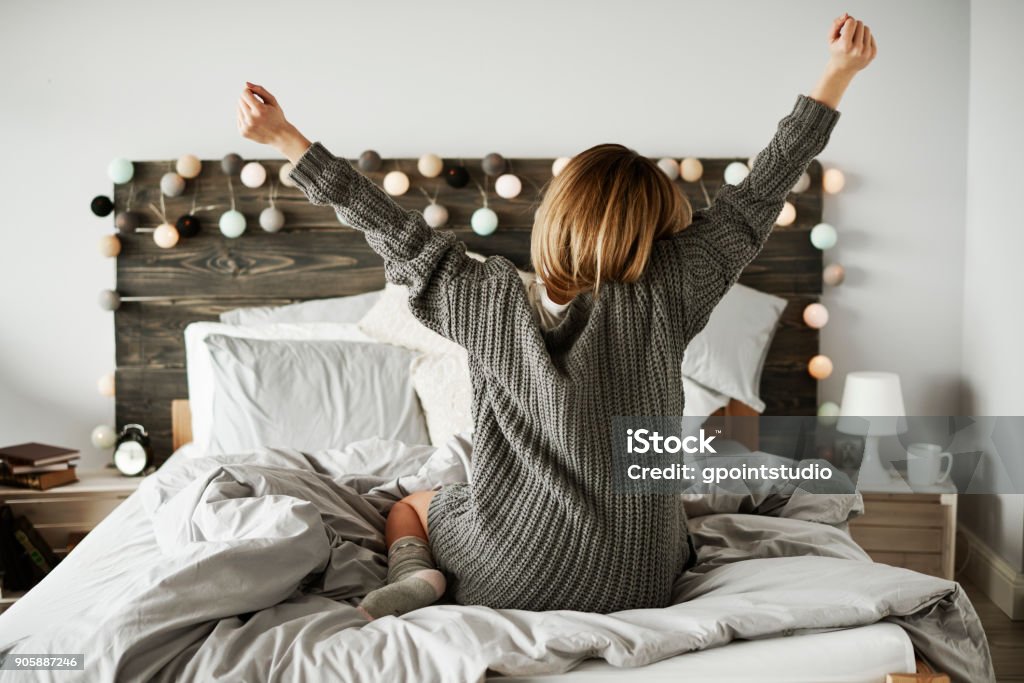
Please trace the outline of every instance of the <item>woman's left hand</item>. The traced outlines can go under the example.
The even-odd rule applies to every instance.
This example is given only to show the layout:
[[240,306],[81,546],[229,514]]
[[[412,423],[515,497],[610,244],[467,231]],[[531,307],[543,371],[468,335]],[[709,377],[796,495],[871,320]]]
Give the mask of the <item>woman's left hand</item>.
[[284,113],[276,98],[267,90],[261,86],[246,81],[246,87],[239,98],[237,110],[237,121],[238,129],[242,136],[253,141],[273,147],[295,164],[311,143],[285,118]]

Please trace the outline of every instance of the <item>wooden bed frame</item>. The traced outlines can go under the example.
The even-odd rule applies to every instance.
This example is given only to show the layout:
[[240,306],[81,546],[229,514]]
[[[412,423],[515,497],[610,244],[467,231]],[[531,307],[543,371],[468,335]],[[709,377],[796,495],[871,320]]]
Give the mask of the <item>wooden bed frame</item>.
[[[275,235],[258,228],[257,216],[269,203],[269,187],[246,189],[235,177],[231,191],[218,160],[209,160],[181,198],[160,198],[159,178],[174,167],[171,161],[136,162],[133,183],[114,187],[116,212],[130,208],[143,216],[142,227],[134,233],[120,236],[122,248],[117,260],[117,289],[123,303],[114,313],[116,348],[116,423],[142,423],[148,430],[159,463],[169,456],[177,442],[168,405],[187,396],[183,327],[196,320],[217,320],[220,313],[241,306],[274,305],[374,291],[384,285],[383,266],[358,232],[339,224],[331,209],[311,205],[297,189],[277,185],[276,205],[286,213],[286,227]],[[816,161],[810,165],[811,189],[789,197],[797,210],[797,220],[789,226],[777,228],[759,256],[743,273],[740,282],[789,300],[766,360],[760,389],[767,415],[814,415],[817,408],[817,382],[807,374],[807,361],[818,353],[819,333],[802,322],[804,306],[820,299],[822,254],[809,243],[808,232],[822,217],[821,167]],[[416,159],[388,159],[379,172],[368,175],[379,182],[385,172],[401,169],[409,176],[413,187],[396,201],[408,208],[423,209],[429,195],[450,209],[449,227],[474,250],[485,255],[503,254],[521,267],[529,266],[529,238],[535,209],[551,176],[551,159],[510,159],[510,170],[523,179],[523,193],[512,201],[495,196],[476,159],[457,159],[469,169],[473,181],[464,189],[452,189],[439,179],[424,179],[416,170]],[[150,207],[163,203],[169,222],[186,213],[195,212],[204,225],[197,236],[184,238],[172,250],[156,247],[150,232],[160,221]],[[704,175],[700,183],[676,182],[696,209],[702,208],[722,185],[725,165],[741,158],[703,159]],[[487,190],[487,204],[499,214],[500,228],[490,237],[477,236],[468,226],[471,213],[481,205],[481,189]],[[250,228],[238,239],[223,238],[216,226],[218,215],[233,205],[247,216]],[[264,160],[270,178],[276,182],[282,161]],[[731,406],[725,414],[748,414],[743,406]]]

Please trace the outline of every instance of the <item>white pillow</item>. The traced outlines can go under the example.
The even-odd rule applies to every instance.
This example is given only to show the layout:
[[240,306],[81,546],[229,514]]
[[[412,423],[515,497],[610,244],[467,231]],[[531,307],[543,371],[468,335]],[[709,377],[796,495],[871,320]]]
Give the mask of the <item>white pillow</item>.
[[685,352],[682,367],[683,375],[710,389],[742,402],[762,413],[765,406],[759,395],[761,372],[779,319],[787,303],[785,299],[736,284],[726,294],[712,312],[705,328],[692,339]]
[[280,306],[245,307],[226,311],[220,315],[220,322],[235,325],[257,325],[273,323],[305,323],[320,322],[343,323],[357,323],[378,300],[383,290],[379,290],[350,296],[311,300]]
[[472,409],[472,388],[466,352],[460,348],[458,352],[441,354],[422,354],[414,360],[412,366],[412,381],[425,417],[431,443],[436,446],[443,446],[454,434],[473,432]]
[[409,370],[413,355],[409,351],[389,345],[331,340],[260,340],[208,334],[204,342],[210,351],[214,380],[213,423],[208,451],[209,455],[243,453],[265,447],[286,447],[308,452],[339,448],[372,437],[412,444],[425,444],[429,439],[420,405],[413,389]]
[[716,391],[710,389],[684,376],[682,380],[685,401],[683,413],[685,417],[693,417],[706,418],[725,406],[729,403],[729,397]]
[[199,456],[204,455],[210,443],[213,408],[214,387],[210,355],[204,341],[208,335],[215,334],[254,339],[335,339],[366,342],[374,341],[352,324],[315,323],[299,324],[273,324],[258,326],[236,326],[213,322],[196,322],[188,325],[184,331],[189,402],[192,419],[192,438],[198,447],[194,454]]

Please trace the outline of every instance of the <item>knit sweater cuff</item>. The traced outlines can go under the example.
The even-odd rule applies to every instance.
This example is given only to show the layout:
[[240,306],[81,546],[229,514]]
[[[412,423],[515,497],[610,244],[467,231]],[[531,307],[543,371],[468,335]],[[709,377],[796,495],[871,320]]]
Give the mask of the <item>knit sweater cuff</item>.
[[840,116],[840,112],[801,93],[797,98],[793,112],[794,117],[803,122],[807,131],[820,139],[827,139],[830,135]]
[[[338,187],[338,180],[350,180],[355,173],[350,164],[333,156],[320,142],[315,142],[305,151],[289,174],[290,179],[296,184],[313,203],[318,204],[330,203],[324,193],[321,183],[325,172],[330,168],[339,172],[340,177],[331,177],[331,183],[335,192],[343,188]],[[345,163],[334,163],[338,161]]]

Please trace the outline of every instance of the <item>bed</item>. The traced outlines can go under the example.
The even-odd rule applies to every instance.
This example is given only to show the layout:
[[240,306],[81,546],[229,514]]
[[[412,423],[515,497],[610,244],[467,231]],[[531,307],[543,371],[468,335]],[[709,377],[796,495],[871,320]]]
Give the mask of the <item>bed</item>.
[[[507,675],[522,680],[592,680],[708,679],[802,681],[882,681],[887,673],[915,670],[915,656],[924,656],[961,681],[993,680],[980,625],[966,597],[954,583],[869,561],[837,521],[856,510],[856,495],[840,509],[806,500],[770,515],[729,512],[756,501],[717,501],[723,511],[705,515],[706,500],[691,505],[692,529],[700,550],[700,563],[677,587],[679,603],[670,608],[605,615],[503,611],[443,604],[365,625],[349,601],[383,579],[382,510],[405,490],[464,478],[468,442],[459,438],[442,448],[373,440],[314,455],[281,448],[231,456],[199,456],[186,445],[92,532],[46,579],[0,617],[0,642],[8,653],[53,652],[84,653],[85,671],[36,672],[41,680],[296,680],[329,677],[352,681],[407,680],[466,681]],[[363,474],[344,474],[356,466]]]
[[[0,648],[6,653],[83,652],[85,669],[75,672],[36,672],[40,680],[467,680],[558,681],[646,680],[883,681],[887,674],[938,669],[961,681],[994,680],[984,634],[971,604],[955,583],[872,562],[846,533],[846,522],[862,509],[859,495],[821,496],[796,488],[781,494],[680,495],[699,551],[698,565],[678,582],[673,607],[600,615],[567,612],[531,613],[442,604],[366,625],[353,602],[382,582],[385,569],[382,535],[385,511],[405,492],[468,480],[472,447],[458,399],[459,353],[402,328],[395,307],[402,297],[385,289],[374,302],[351,299],[381,290],[383,273],[359,236],[287,188],[280,188],[290,227],[282,234],[252,234],[234,242],[206,232],[169,251],[157,249],[145,232],[125,236],[118,263],[117,358],[117,421],[146,424],[163,466],[77,546],[47,578],[0,617]],[[799,323],[800,310],[820,294],[821,253],[810,247],[805,233],[821,216],[820,166],[813,164],[811,192],[793,196],[799,220],[775,236],[745,274],[738,319],[757,320],[751,305],[772,322],[749,333],[758,342],[722,371],[740,375],[726,394],[709,385],[730,379],[704,375],[686,390],[730,439],[751,452],[761,448],[755,415],[813,415],[816,387],[805,371],[806,360],[817,352],[818,332]],[[415,356],[408,380],[393,373],[360,379],[375,395],[414,396],[424,411],[423,424],[405,407],[320,440],[348,445],[321,449],[316,429],[290,430],[282,447],[251,441],[267,424],[222,388],[286,343],[289,359],[311,350],[312,366],[296,376],[328,376],[341,354],[377,354],[371,343],[403,347]],[[436,187],[452,214],[454,230],[479,251],[526,263],[531,210],[549,173],[550,160],[511,160],[528,189],[519,200],[493,200],[503,227],[493,238],[480,238],[464,228],[478,197]],[[165,162],[136,163],[136,188],[114,193],[119,210],[152,200]],[[181,207],[226,204],[223,181],[204,169],[204,180]],[[683,188],[698,207],[718,187],[727,159],[705,159],[705,184]],[[367,327],[324,315],[324,307],[343,298],[363,323],[379,308],[377,338],[363,339]],[[229,199],[247,214],[258,214],[266,194],[242,189]],[[387,162],[414,177],[415,159]],[[325,396],[352,395],[340,379]],[[302,411],[292,411],[282,423],[301,423]],[[379,363],[402,364],[402,357],[384,354]],[[199,355],[210,367],[196,379]],[[409,195],[400,199],[412,209],[420,201]],[[251,385],[246,400],[267,388]],[[280,162],[264,162],[274,177]],[[274,383],[264,400],[277,400]]]

